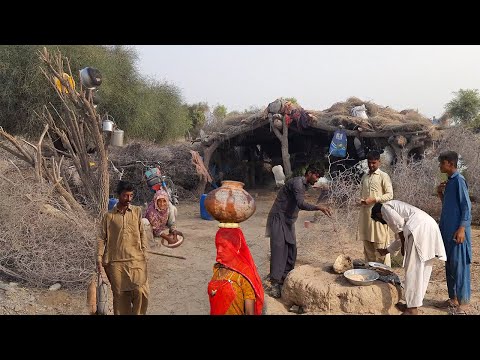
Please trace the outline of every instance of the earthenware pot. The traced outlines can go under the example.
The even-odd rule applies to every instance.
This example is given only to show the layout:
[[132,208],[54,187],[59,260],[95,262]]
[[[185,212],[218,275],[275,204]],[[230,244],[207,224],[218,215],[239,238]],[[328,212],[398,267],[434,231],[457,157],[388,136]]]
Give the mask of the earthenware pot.
[[215,219],[222,223],[239,223],[246,220],[255,212],[256,208],[255,202],[252,196],[248,192],[243,189],[244,183],[236,181],[226,180],[222,182],[222,186],[208,193],[204,203],[207,210]]

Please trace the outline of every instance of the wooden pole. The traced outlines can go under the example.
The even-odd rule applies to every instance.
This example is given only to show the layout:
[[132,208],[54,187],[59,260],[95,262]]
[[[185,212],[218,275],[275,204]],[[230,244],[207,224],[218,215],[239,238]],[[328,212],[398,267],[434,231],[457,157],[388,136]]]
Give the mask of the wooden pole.
[[148,253],[164,256],[169,257],[177,258],[186,260],[186,257],[180,256],[171,255],[158,252],[150,250],[147,250]]

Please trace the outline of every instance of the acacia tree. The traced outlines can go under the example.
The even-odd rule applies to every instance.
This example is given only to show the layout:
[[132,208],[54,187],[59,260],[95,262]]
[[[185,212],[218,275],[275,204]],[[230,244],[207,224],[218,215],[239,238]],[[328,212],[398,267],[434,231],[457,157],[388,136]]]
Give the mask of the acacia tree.
[[457,92],[454,92],[455,96],[452,100],[445,105],[445,109],[455,121],[476,129],[480,128],[480,95],[478,89],[461,89]]

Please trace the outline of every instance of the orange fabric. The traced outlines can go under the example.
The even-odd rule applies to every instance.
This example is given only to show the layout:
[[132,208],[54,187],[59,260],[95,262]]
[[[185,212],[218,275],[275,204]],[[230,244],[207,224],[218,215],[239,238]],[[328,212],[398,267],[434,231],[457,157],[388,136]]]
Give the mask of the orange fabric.
[[216,262],[221,264],[245,277],[252,287],[255,294],[255,314],[259,316],[262,312],[264,300],[264,293],[262,283],[251,254],[242,232],[240,228],[231,229],[227,228],[220,228],[217,232],[215,241],[217,252]]
[[210,315],[245,315],[245,299],[255,300],[256,298],[255,293],[251,285],[245,277],[239,273],[227,268],[222,265],[217,263],[213,269],[214,273],[208,287],[209,298],[211,307]]

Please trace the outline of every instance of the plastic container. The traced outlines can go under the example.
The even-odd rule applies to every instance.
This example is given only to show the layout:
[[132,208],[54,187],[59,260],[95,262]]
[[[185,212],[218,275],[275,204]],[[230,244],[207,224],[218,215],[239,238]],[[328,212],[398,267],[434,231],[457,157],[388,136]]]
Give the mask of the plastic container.
[[208,212],[205,207],[205,200],[207,196],[207,194],[202,194],[200,200],[200,214],[202,219],[207,220],[214,220],[214,219]]
[[114,209],[113,208],[117,203],[118,201],[119,200],[113,197],[110,197],[109,199],[108,206],[108,210]]
[[277,165],[272,168],[272,172],[273,172],[276,184],[277,185],[284,185],[285,183],[285,175],[283,171],[283,167],[281,165]]

